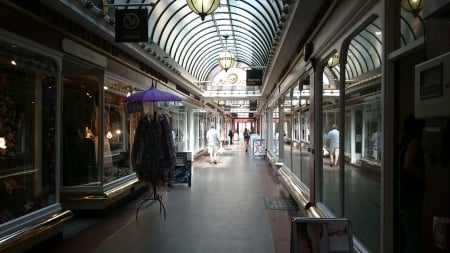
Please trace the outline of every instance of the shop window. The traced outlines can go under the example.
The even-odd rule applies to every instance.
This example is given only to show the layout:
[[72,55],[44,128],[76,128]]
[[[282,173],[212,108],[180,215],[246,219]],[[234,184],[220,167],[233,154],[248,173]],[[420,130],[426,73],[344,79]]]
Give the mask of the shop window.
[[62,109],[63,113],[62,128],[62,163],[63,167],[62,170],[63,186],[100,184],[100,177],[98,163],[98,147],[99,123],[98,119],[99,115],[99,91],[99,81],[95,78],[88,78],[80,70],[78,75],[74,74],[72,75],[63,72],[63,102]]
[[280,116],[278,104],[276,104],[272,112],[272,142],[270,146],[272,153],[278,156],[279,156],[279,149],[280,129]]
[[206,145],[206,133],[209,128],[206,127],[210,125],[208,125],[207,122],[207,114],[205,110],[201,109],[194,109],[194,126],[193,124],[194,130],[194,150],[199,151],[203,149]]
[[0,41],[0,223],[4,223],[56,203],[56,161],[57,145],[56,130],[57,126],[56,115],[57,89],[56,85],[57,67],[56,61],[18,46]]
[[187,151],[187,146],[189,135],[186,134],[188,130],[187,117],[187,110],[185,105],[181,102],[165,102],[163,103],[159,103],[159,110],[163,112],[164,114],[168,115],[170,120],[170,124],[172,128],[172,134],[174,143],[175,151],[178,152],[183,152]]
[[131,174],[134,173],[129,163],[130,159],[130,143],[126,121],[126,115],[123,101],[125,97],[125,92],[120,93],[121,90],[126,91],[127,86],[119,84],[115,84],[113,90],[110,86],[105,92],[104,118],[103,145],[103,182],[107,183]]

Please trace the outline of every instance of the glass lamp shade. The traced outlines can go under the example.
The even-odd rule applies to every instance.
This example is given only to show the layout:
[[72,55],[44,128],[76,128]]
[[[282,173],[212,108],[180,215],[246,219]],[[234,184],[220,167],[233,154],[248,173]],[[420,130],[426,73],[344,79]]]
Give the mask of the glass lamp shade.
[[234,67],[233,66],[235,62],[235,58],[233,54],[232,54],[228,51],[224,51],[219,54],[218,61],[219,66],[226,71],[232,67]]
[[411,12],[416,13],[420,11],[422,7],[422,0],[401,0],[401,7],[405,10]]
[[327,64],[328,67],[332,67],[336,66],[339,62],[339,57],[336,53],[335,55],[331,56],[328,61]]
[[204,17],[209,14],[214,12],[218,7],[220,3],[220,0],[187,0],[187,3],[189,7],[192,11],[196,13],[200,16],[202,21],[206,18]]
[[0,137],[0,148],[2,149],[6,149],[7,148],[6,145],[6,141],[4,137]]

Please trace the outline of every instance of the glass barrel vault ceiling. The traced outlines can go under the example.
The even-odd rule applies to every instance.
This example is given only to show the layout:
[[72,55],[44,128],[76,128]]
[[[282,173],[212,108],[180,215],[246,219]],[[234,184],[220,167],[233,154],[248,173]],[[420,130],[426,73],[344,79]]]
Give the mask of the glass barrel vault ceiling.
[[[212,14],[206,16],[204,21],[196,14],[191,11],[185,0],[76,0],[54,0],[69,6],[74,12],[84,16],[88,22],[96,25],[95,19],[90,19],[91,14],[101,18],[114,18],[116,9],[129,9],[144,8],[148,10],[148,41],[137,43],[151,55],[161,61],[169,63],[175,68],[174,75],[190,75],[188,79],[198,83],[203,91],[203,97],[216,103],[225,101],[248,100],[238,104],[240,108],[248,106],[250,100],[254,101],[260,99],[260,89],[264,88],[256,86],[252,87],[226,84],[219,82],[215,85],[210,85],[217,80],[229,80],[229,75],[233,74],[231,68],[226,76],[220,77],[224,74],[218,65],[218,56],[220,52],[226,49],[232,52],[236,58],[237,63],[234,72],[238,72],[247,68],[259,68],[270,69],[271,55],[275,48],[283,49],[285,55],[292,55],[301,45],[290,43],[288,39],[279,44],[280,33],[291,25],[297,30],[301,30],[298,23],[290,24],[286,23],[288,13],[295,16],[299,13],[320,17],[320,14],[309,9],[302,12],[302,4],[307,5],[308,1],[299,3],[293,10],[289,0],[220,0],[220,7]],[[381,63],[381,22],[379,18],[375,18],[372,22],[357,33],[349,47],[349,52],[345,68],[347,80],[351,82],[358,80],[367,73],[379,70]],[[423,24],[414,17],[402,11],[403,23],[418,25],[402,25],[402,38],[417,38],[423,35]],[[325,72],[329,80],[339,80],[339,65]],[[103,9],[104,3],[117,6]],[[88,2],[92,2],[95,8],[86,8]],[[265,73],[263,78],[269,78],[273,73]],[[111,22],[110,30],[113,34],[114,26]],[[100,15],[102,9],[107,13]],[[277,65],[278,69],[287,67]],[[228,36],[225,43],[224,35]],[[300,38],[294,38],[298,43]]]
[[[221,0],[218,9],[212,14],[206,16],[203,22],[198,14],[193,13],[184,0],[109,0],[110,4],[154,3],[154,7],[146,6],[135,6],[115,7],[120,9],[127,8],[148,8],[148,30],[149,39],[145,46],[149,49],[163,50],[165,54],[177,63],[198,82],[205,82],[212,79],[211,75],[218,66],[217,58],[220,52],[226,48],[233,53],[239,65],[249,67],[264,67],[267,62],[282,14],[283,2],[278,0]],[[114,9],[108,9],[108,15],[114,16]],[[224,35],[229,35],[225,44]]]

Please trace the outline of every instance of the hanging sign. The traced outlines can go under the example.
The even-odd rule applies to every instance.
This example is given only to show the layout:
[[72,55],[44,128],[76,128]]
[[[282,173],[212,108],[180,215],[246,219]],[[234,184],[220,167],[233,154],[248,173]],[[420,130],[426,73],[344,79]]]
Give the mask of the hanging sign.
[[115,26],[115,42],[148,42],[148,28],[147,9],[116,9],[115,12],[116,23]]
[[248,69],[250,70],[246,70],[246,85],[249,86],[261,86],[262,84],[263,70],[261,69]]

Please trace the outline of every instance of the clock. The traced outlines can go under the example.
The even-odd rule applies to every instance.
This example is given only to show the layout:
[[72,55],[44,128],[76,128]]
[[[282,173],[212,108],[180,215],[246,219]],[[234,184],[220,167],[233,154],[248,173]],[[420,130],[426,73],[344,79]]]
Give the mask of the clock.
[[239,78],[237,77],[239,76],[235,73],[230,73],[229,75],[228,73],[227,79],[228,83],[233,84],[237,83]]

